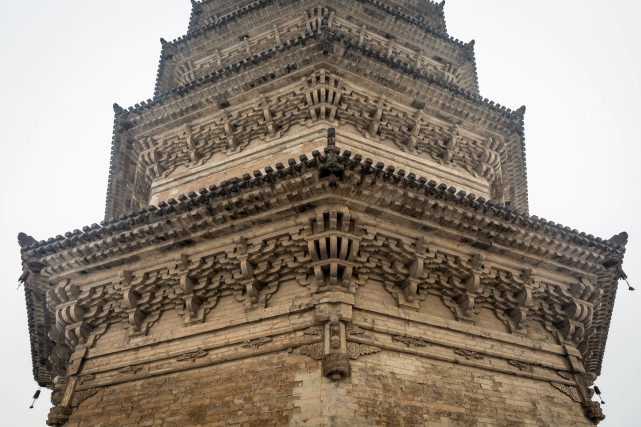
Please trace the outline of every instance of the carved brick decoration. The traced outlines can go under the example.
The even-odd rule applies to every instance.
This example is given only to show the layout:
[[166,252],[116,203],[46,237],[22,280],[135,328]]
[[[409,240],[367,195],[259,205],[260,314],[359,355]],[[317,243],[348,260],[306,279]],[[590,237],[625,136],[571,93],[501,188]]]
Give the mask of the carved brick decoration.
[[208,351],[199,349],[197,349],[197,350],[180,355],[176,360],[179,362],[183,362],[188,361],[194,363],[197,359],[202,358],[208,355]]
[[532,371],[532,369],[531,365],[521,362],[517,360],[508,360],[508,364],[509,364],[517,368],[522,371]]
[[393,341],[402,343],[408,347],[425,347],[428,343],[420,339],[404,336],[396,335],[391,337]]
[[554,382],[550,382],[550,384],[554,387],[567,395],[571,398],[576,402],[580,402],[582,400],[581,399],[577,391],[574,387],[570,387],[566,385],[560,383]]
[[[591,425],[605,418],[590,389],[600,371],[627,234],[605,240],[529,214],[524,144],[524,107],[512,111],[479,95],[473,42],[464,43],[447,35],[443,4],[425,0],[232,0],[194,0],[187,35],[172,41],[163,40],[154,98],[126,109],[114,104],[115,121],[105,220],[40,242],[22,232],[19,237],[35,381],[53,390],[49,425],[166,423],[180,425],[238,424],[437,425],[447,421],[467,425],[516,421],[548,426],[562,419],[574,425]],[[114,406],[108,402],[127,402],[126,412]]]
[[74,394],[72,406],[75,407],[73,408],[77,407],[86,400],[93,396],[97,394],[98,390],[96,389],[88,389],[86,390],[78,391]]
[[248,348],[252,350],[256,350],[257,349],[263,345],[272,341],[273,340],[269,337],[265,337],[261,338],[248,341],[241,346],[244,348]]
[[362,355],[366,355],[376,353],[381,351],[380,347],[366,345],[355,343],[347,343],[347,348],[348,354],[351,359],[355,359]]
[[484,356],[478,352],[459,348],[455,350],[455,354],[465,357],[468,360],[479,360],[484,358]]
[[301,355],[305,355],[310,357],[316,360],[321,360],[323,356],[323,343],[318,343],[316,344],[302,346],[299,351]]
[[143,366],[133,366],[129,365],[120,369],[119,370],[118,372],[122,374],[128,374],[135,375],[139,372],[143,370]]
[[351,369],[349,361],[350,356],[344,353],[327,353],[322,358],[322,363],[323,375],[334,381],[337,381],[350,375]]

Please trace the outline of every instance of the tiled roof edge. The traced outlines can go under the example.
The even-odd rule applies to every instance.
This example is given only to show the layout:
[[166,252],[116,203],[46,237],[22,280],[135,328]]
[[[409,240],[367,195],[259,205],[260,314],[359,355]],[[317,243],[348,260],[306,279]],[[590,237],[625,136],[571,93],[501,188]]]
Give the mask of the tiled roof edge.
[[[104,237],[100,232],[117,233],[130,229],[136,223],[145,223],[149,215],[160,216],[167,215],[178,209],[187,208],[208,199],[224,198],[250,186],[259,186],[266,182],[271,183],[281,178],[282,174],[304,168],[314,168],[327,156],[315,149],[310,160],[306,155],[299,156],[299,161],[289,158],[287,167],[278,162],[274,167],[268,166],[264,169],[265,173],[257,170],[253,172],[253,177],[248,173],[221,182],[206,189],[200,189],[198,193],[192,191],[164,202],[114,217],[84,227],[39,242],[22,233],[21,244],[22,251],[42,249],[55,253],[60,249],[66,249],[80,243],[92,241]],[[402,182],[416,191],[424,191],[427,196],[443,197],[476,210],[482,209],[484,215],[492,215],[506,220],[519,221],[521,226],[534,230],[544,227],[569,236],[573,243],[583,246],[595,246],[599,249],[608,252],[624,250],[625,244],[617,244],[611,240],[607,240],[531,215],[485,199],[444,184],[439,184],[432,180],[428,182],[424,177],[417,178],[414,173],[406,174],[404,170],[395,171],[395,166],[386,166],[381,162],[375,163],[367,157],[364,161],[361,155],[345,151],[340,157],[342,163],[355,167],[360,166],[369,174],[383,175],[394,180],[395,184]],[[327,146],[324,150],[335,149],[339,148]]]

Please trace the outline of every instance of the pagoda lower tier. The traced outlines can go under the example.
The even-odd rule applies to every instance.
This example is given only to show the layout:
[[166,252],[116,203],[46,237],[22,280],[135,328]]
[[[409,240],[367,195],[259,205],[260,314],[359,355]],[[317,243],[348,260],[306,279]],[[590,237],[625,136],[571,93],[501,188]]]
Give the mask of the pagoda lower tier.
[[590,387],[599,373],[626,239],[625,233],[606,241],[521,212],[348,151],[338,149],[334,129],[327,130],[327,141],[319,140],[309,153],[220,183],[44,242],[20,235],[35,377],[41,385],[54,388],[48,425],[195,425],[252,424],[328,425],[383,424],[402,425],[478,424],[591,425],[604,417]]

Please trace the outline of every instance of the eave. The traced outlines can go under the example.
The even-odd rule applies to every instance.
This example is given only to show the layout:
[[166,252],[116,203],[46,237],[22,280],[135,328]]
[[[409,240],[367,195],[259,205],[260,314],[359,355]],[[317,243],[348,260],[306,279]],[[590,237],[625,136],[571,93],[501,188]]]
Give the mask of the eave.
[[[528,215],[465,193],[445,184],[438,184],[372,160],[329,146],[322,153],[315,151],[310,158],[304,155],[288,161],[287,166],[280,164],[234,178],[195,192],[109,220],[44,241],[37,242],[24,235],[20,238],[34,370],[34,376],[41,385],[51,385],[51,374],[44,362],[52,352],[53,345],[47,335],[54,320],[47,307],[45,295],[50,282],[85,275],[92,272],[137,261],[146,251],[158,246],[170,248],[183,244],[194,244],[212,238],[211,229],[272,214],[280,209],[278,200],[296,200],[304,206],[306,194],[327,195],[366,204],[372,204],[412,221],[426,221],[422,226],[449,237],[458,236],[459,242],[488,250],[499,250],[504,255],[537,262],[543,267],[578,277],[586,275],[595,277],[603,286],[600,306],[594,317],[595,332],[587,341],[593,356],[585,362],[589,370],[599,374],[616,291],[617,276],[615,270],[622,263],[626,235],[613,240],[604,240],[537,217]],[[330,185],[326,168],[332,161],[343,166],[344,172],[335,189]]]

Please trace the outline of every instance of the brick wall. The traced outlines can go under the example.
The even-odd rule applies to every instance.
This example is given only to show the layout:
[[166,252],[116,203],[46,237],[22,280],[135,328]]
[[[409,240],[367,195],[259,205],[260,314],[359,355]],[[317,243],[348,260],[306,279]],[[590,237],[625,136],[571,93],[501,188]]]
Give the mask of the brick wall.
[[297,354],[285,351],[267,355],[106,387],[79,405],[69,420],[68,426],[175,425],[325,425],[329,422],[340,425],[588,425],[580,405],[545,382],[387,351],[361,358],[352,362],[352,376],[346,380],[334,383],[321,375],[319,362]]
[[303,384],[296,377],[297,373],[310,371],[320,378],[319,363],[302,356],[289,354],[285,351],[235,362],[225,363],[187,371],[135,381],[104,388],[78,406],[67,425],[72,426],[84,426],[163,425],[167,426],[206,425],[210,426],[249,423],[253,425],[286,425],[294,413],[301,410],[294,405],[299,398],[294,391]]

